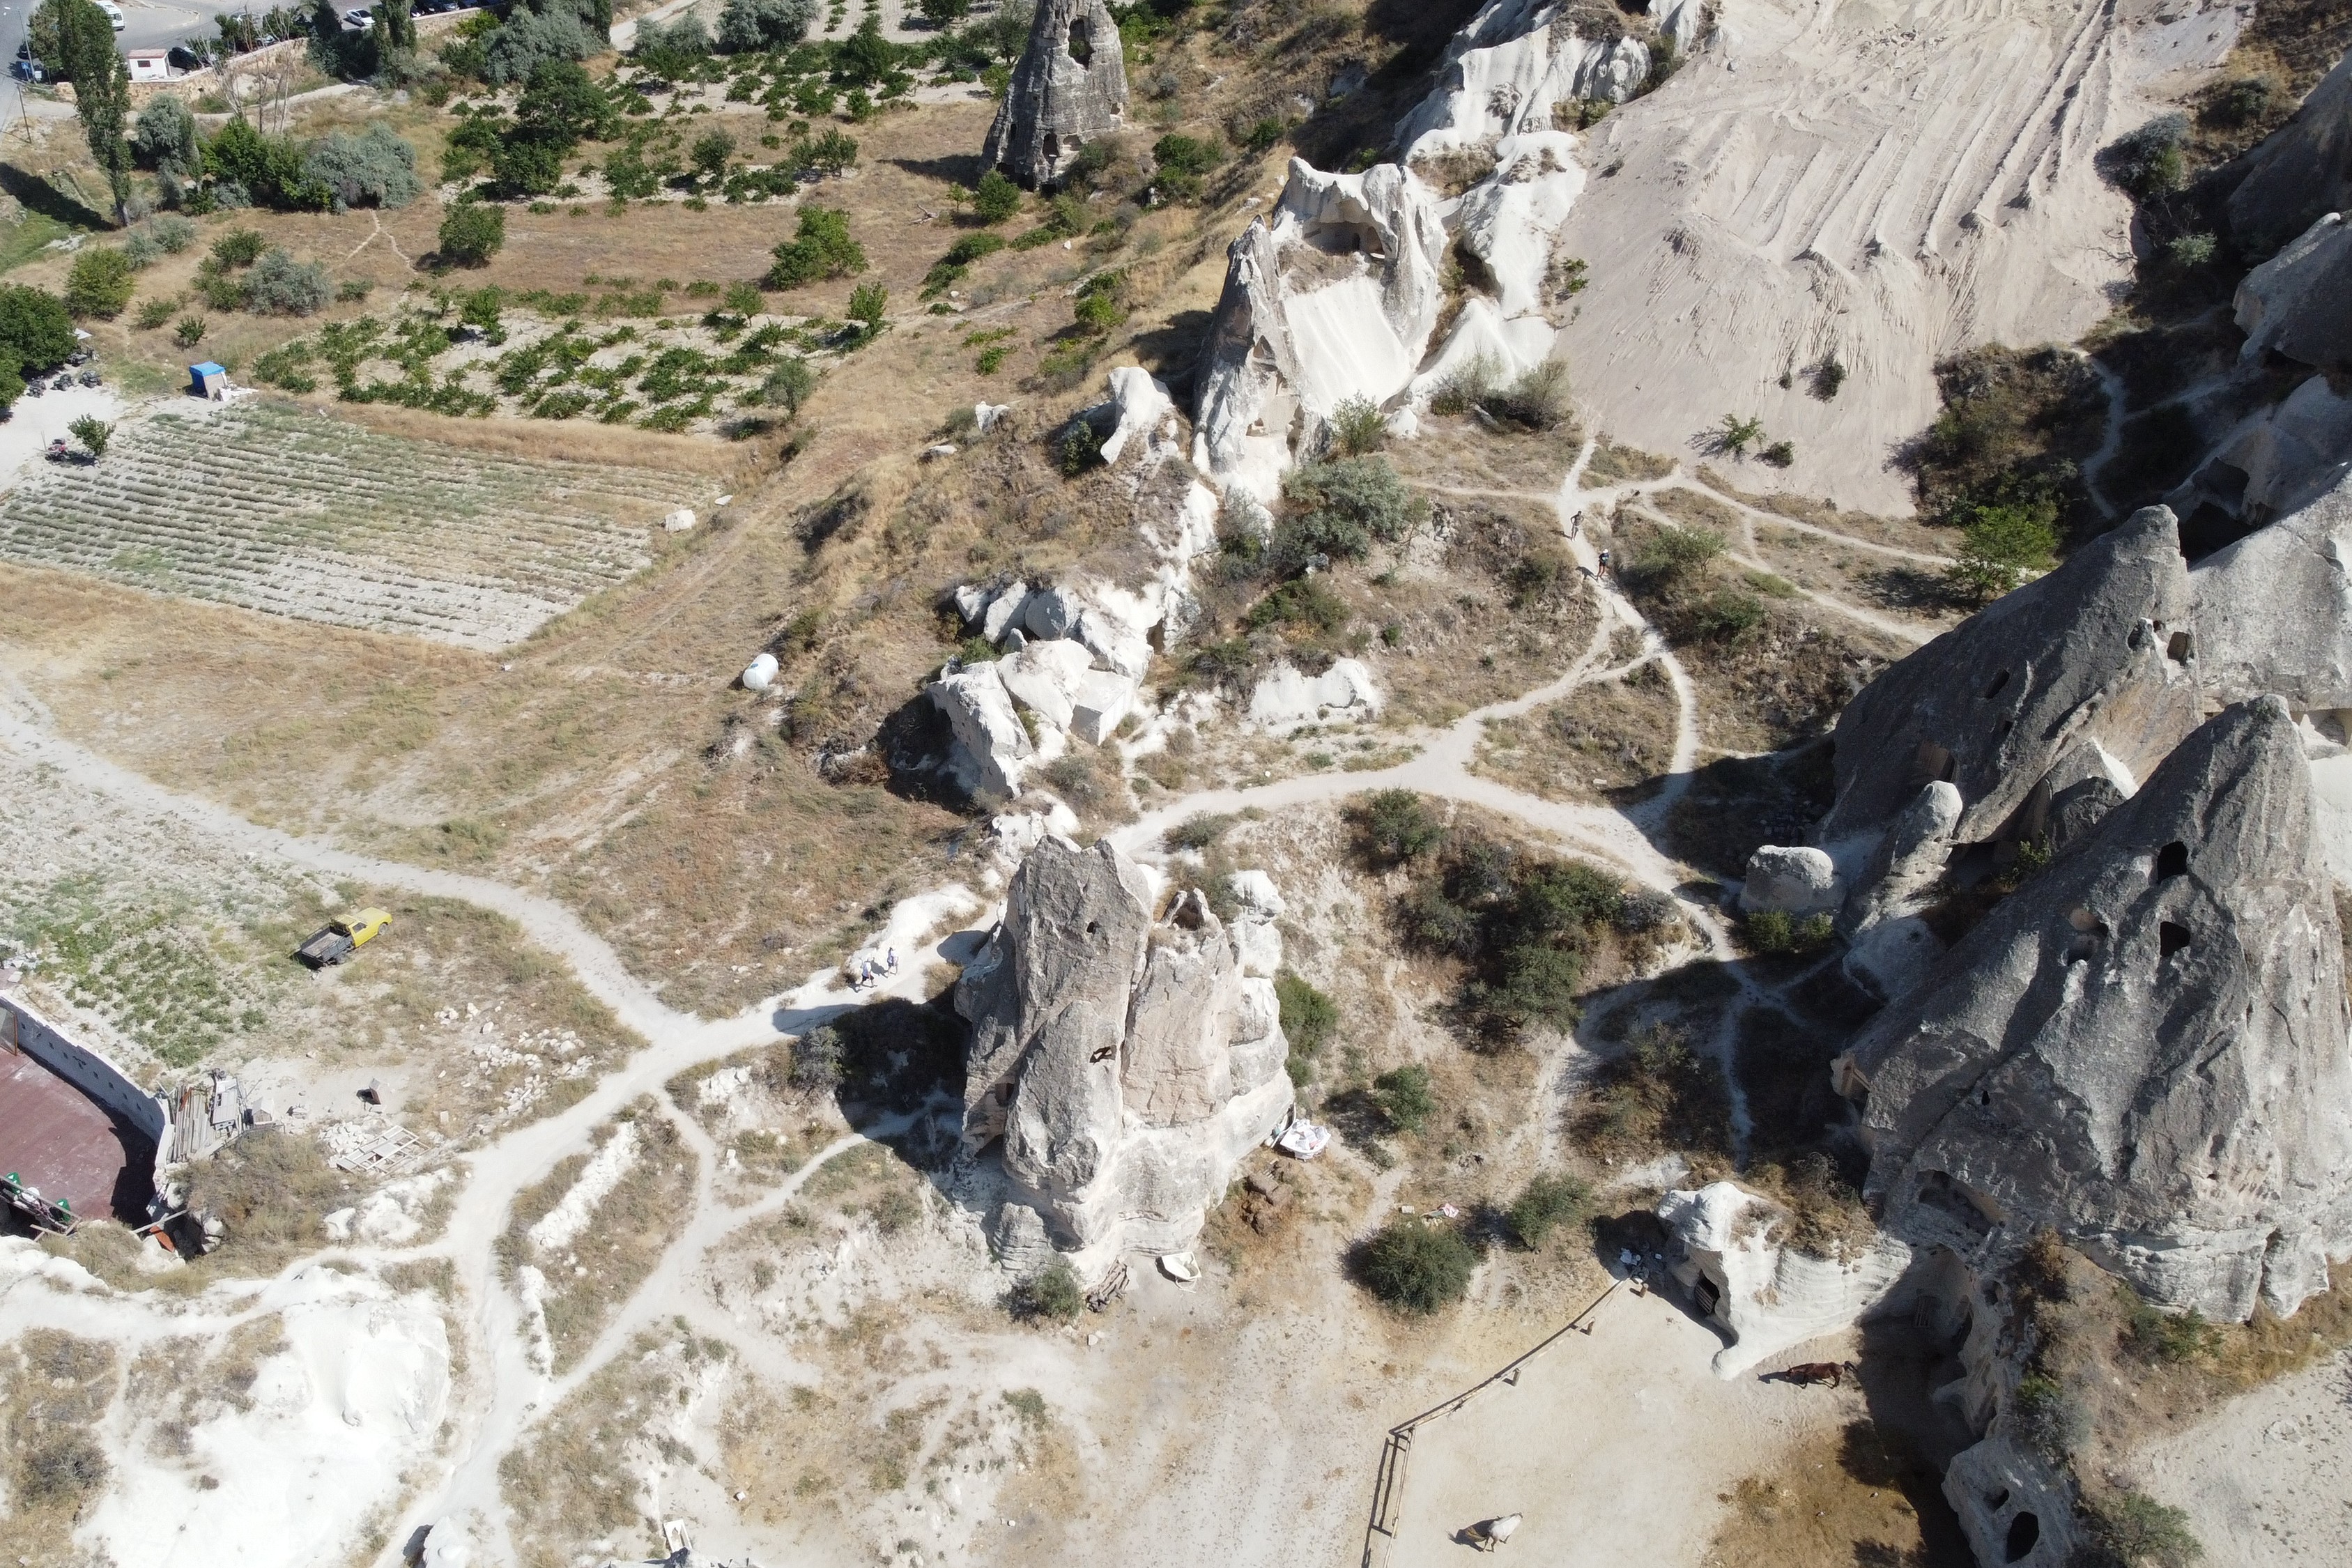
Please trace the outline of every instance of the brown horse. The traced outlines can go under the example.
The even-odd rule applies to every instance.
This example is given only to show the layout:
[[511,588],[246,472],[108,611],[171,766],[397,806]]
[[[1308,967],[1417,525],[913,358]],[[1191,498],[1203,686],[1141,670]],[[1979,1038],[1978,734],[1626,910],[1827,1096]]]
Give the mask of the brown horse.
[[1832,1388],[1842,1387],[1843,1377],[1849,1374],[1858,1376],[1858,1369],[1853,1363],[1820,1362],[1796,1364],[1780,1371],[1761,1374],[1760,1381],[1779,1381],[1804,1386],[1826,1384]]

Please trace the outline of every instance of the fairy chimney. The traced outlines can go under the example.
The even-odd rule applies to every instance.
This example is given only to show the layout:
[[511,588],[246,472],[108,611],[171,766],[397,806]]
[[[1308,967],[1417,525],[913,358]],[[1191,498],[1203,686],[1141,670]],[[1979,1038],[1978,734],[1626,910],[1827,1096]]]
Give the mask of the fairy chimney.
[[983,152],[985,162],[1028,189],[1055,188],[1087,142],[1120,130],[1128,95],[1118,26],[1103,0],[1044,0],[1036,8],[1029,40],[990,131]]

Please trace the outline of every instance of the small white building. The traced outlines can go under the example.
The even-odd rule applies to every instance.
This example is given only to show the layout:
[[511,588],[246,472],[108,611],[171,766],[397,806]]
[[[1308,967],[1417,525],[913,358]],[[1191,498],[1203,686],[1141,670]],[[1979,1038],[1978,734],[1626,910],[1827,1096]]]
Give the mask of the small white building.
[[133,82],[158,82],[169,80],[172,77],[167,49],[132,49],[126,54],[130,79]]

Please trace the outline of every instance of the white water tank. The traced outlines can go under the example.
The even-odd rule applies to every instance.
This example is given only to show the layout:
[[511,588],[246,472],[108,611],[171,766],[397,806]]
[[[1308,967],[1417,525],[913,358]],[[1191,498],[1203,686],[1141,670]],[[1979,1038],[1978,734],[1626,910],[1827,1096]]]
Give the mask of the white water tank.
[[778,672],[778,661],[772,653],[762,652],[756,657],[741,674],[740,682],[746,689],[756,692],[765,691],[771,687]]

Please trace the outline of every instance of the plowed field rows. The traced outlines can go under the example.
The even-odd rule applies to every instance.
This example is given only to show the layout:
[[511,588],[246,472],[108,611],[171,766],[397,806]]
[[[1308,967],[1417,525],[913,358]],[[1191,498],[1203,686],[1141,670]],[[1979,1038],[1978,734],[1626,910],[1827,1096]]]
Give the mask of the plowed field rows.
[[0,558],[78,571],[152,589],[332,624],[398,631],[470,647],[499,648],[649,563],[649,528],[677,506],[708,507],[708,483],[656,469],[525,461],[381,434],[317,415],[249,405],[201,417],[164,415],[122,427],[104,459],[94,466],[47,466],[0,502]]

